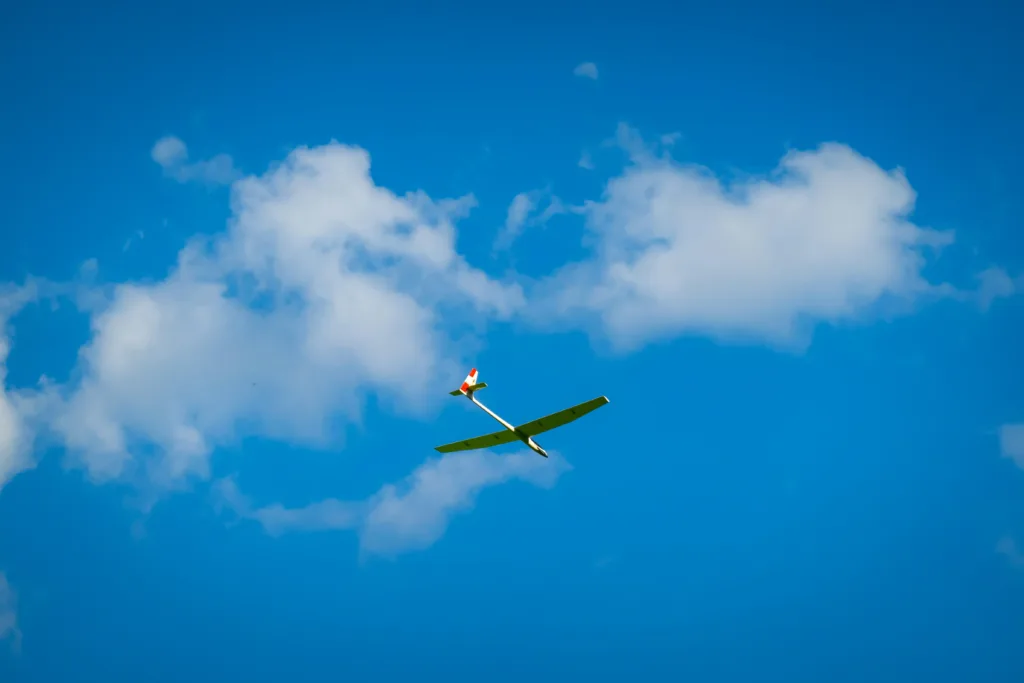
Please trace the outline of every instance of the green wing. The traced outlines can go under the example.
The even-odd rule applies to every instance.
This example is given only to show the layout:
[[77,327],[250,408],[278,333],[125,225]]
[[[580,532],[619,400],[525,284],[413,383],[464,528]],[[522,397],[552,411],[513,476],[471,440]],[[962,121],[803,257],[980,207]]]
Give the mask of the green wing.
[[437,452],[447,453],[485,448],[509,443],[520,440],[515,433],[504,428],[503,430],[489,434],[468,439],[436,447]]
[[517,431],[529,436],[534,436],[569,423],[593,411],[609,402],[606,397],[602,396],[518,426]]

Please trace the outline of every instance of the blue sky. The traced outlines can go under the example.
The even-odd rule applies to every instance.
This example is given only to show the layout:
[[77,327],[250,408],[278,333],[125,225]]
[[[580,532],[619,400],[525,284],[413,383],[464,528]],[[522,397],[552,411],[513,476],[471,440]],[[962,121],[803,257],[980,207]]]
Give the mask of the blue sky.
[[[1011,682],[1024,679],[1024,404],[1019,350],[1024,308],[1021,172],[1020,12],[1003,3],[869,3],[840,12],[808,3],[630,4],[628,11],[569,3],[498,10],[380,5],[345,11],[326,3],[74,7],[42,2],[14,9],[1,24],[0,328],[0,681],[443,680],[594,680]],[[604,393],[611,405],[538,441],[553,454],[548,462],[516,446],[439,457],[433,446],[494,430],[486,415],[448,396],[472,366],[480,369],[488,405],[516,424]]]

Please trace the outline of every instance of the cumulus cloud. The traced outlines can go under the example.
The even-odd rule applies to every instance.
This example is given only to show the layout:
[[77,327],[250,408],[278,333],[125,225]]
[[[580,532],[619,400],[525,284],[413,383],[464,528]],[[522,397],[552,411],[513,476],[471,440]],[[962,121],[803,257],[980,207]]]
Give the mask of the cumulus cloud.
[[387,484],[367,500],[352,502],[330,499],[299,508],[285,508],[278,504],[256,508],[239,492],[233,479],[222,480],[218,486],[221,501],[241,517],[258,521],[272,536],[292,531],[355,530],[359,534],[361,551],[366,554],[392,555],[428,547],[441,537],[455,513],[470,509],[482,489],[515,479],[545,488],[553,486],[560,475],[572,468],[557,454],[546,460],[529,451],[502,456],[485,451],[449,454],[426,462],[398,485]]
[[227,185],[238,179],[241,175],[234,165],[232,157],[226,154],[219,154],[208,159],[189,163],[188,147],[182,140],[174,136],[167,136],[157,141],[151,151],[151,158],[164,169],[164,173],[180,182],[198,181],[211,185]]
[[[97,481],[121,478],[147,482],[162,490],[210,475],[209,458],[215,449],[247,434],[308,445],[339,445],[345,425],[359,420],[366,395],[373,393],[385,408],[407,415],[425,415],[437,387],[465,373],[459,350],[478,321],[523,317],[538,326],[582,326],[623,350],[673,335],[700,334],[787,346],[804,344],[814,323],[861,320],[889,301],[912,302],[937,290],[921,273],[929,251],[949,242],[950,236],[911,223],[915,193],[901,172],[885,170],[841,144],[788,153],[772,175],[725,183],[706,169],[676,162],[666,152],[677,136],[661,136],[651,148],[636,131],[621,125],[615,143],[628,153],[629,164],[596,201],[568,207],[544,189],[515,197],[498,243],[507,247],[523,229],[563,212],[579,213],[585,218],[591,255],[536,281],[497,280],[467,263],[455,248],[455,223],[476,204],[472,196],[437,201],[418,191],[400,196],[374,183],[366,151],[337,143],[297,150],[261,176],[238,178],[231,185],[231,217],[224,234],[188,241],[168,277],[154,282],[124,283],[90,292],[91,333],[68,385],[14,391],[3,385],[8,336],[0,336],[0,483],[31,464],[31,444],[41,430],[54,439]],[[452,484],[450,496],[422,497],[432,481],[453,481],[455,470],[500,482],[515,461],[469,457],[438,460],[422,471],[425,482],[384,489],[369,501],[330,501],[299,509],[273,507],[250,510],[268,528],[358,528],[366,548],[386,548],[395,537],[413,545],[442,532],[449,515],[482,488]],[[167,137],[153,146],[152,158],[178,180],[193,178],[184,142]],[[995,271],[982,277],[980,289],[995,297],[1008,289]],[[9,296],[8,310],[26,296]]]
[[786,348],[805,344],[814,323],[858,320],[885,303],[907,303],[938,291],[922,274],[928,252],[949,243],[953,235],[914,225],[909,219],[916,195],[901,170],[887,171],[842,144],[825,144],[813,150],[789,152],[770,176],[724,183],[707,170],[653,154],[635,131],[619,129],[618,141],[632,161],[623,174],[608,181],[602,199],[584,204],[592,255],[588,260],[563,267],[533,291],[535,320],[586,325],[624,351],[656,339],[690,333],[728,339],[751,339]]
[[20,647],[21,637],[21,632],[18,625],[17,612],[17,598],[16,594],[10,585],[4,572],[0,572],[0,640],[10,640],[12,647],[16,650]]
[[999,431],[999,435],[1000,449],[1002,457],[1010,459],[1020,468],[1024,470],[1024,423],[1003,425]]
[[592,62],[584,62],[575,67],[572,73],[577,76],[597,80],[598,78],[598,67]]
[[[338,441],[341,422],[358,420],[364,394],[374,391],[386,406],[412,414],[423,410],[424,398],[440,384],[438,378],[459,375],[461,363],[441,321],[508,317],[524,302],[519,285],[497,282],[456,254],[453,221],[473,206],[473,197],[436,201],[419,192],[400,197],[374,183],[366,151],[334,143],[315,149],[300,148],[263,176],[239,179],[231,188],[232,213],[227,232],[211,240],[196,238],[183,249],[173,272],[161,282],[120,284],[91,319],[92,339],[80,350],[76,385],[62,388],[60,405],[53,410],[50,428],[95,481],[134,476],[169,487],[193,477],[207,478],[209,453],[219,444],[230,443],[242,433],[314,445]],[[176,158],[171,147],[161,158]]]

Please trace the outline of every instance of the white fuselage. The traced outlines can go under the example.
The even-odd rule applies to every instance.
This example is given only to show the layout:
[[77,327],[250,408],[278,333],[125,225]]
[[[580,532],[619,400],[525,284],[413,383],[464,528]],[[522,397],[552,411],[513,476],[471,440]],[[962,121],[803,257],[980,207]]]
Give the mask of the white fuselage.
[[467,398],[501,424],[507,429],[512,432],[524,443],[533,450],[544,457],[548,457],[546,451],[542,448],[529,436],[521,433],[512,425],[504,420],[477,400],[472,393],[467,393]]

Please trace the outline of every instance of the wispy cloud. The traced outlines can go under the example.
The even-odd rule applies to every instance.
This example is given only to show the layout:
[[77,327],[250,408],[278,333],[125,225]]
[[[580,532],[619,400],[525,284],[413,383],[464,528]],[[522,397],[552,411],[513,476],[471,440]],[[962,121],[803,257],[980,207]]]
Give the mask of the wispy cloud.
[[240,171],[235,168],[232,157],[226,154],[218,154],[208,159],[189,163],[189,155],[187,147],[182,140],[174,136],[167,136],[157,141],[151,151],[151,158],[162,167],[166,175],[180,182],[198,181],[211,185],[227,185],[242,177]]
[[504,229],[501,234],[501,241],[509,243],[519,234],[525,224],[528,217],[535,209],[537,204],[536,193],[519,193],[513,199],[508,209]]
[[145,238],[145,233],[141,230],[136,230],[135,233],[126,240],[122,247],[122,252],[127,252],[132,246],[136,241],[140,241]]
[[20,650],[22,634],[18,625],[17,610],[17,596],[13,589],[10,585],[4,572],[0,572],[0,640],[10,640],[12,648],[16,651]]
[[[553,195],[547,190],[535,190],[517,194],[513,199],[508,208],[505,224],[495,239],[494,251],[507,250],[522,233],[525,227],[546,224],[552,217],[572,211],[558,197]],[[542,211],[538,211],[545,199],[548,203]]]
[[594,165],[593,161],[589,152],[583,151],[578,162],[578,167],[588,170],[594,170]]
[[255,508],[239,491],[233,479],[221,480],[216,488],[221,503],[241,517],[257,521],[273,536],[292,531],[354,530],[359,533],[361,552],[368,555],[393,555],[429,547],[444,534],[451,519],[456,513],[470,509],[483,489],[517,478],[545,489],[553,486],[560,475],[572,468],[556,453],[546,460],[529,451],[501,456],[484,451],[451,454],[427,461],[398,485],[386,484],[374,495],[363,501],[324,500],[299,508],[286,508],[278,504]]
[[1019,423],[1015,424],[1009,424],[1001,426],[999,433],[1000,450],[1002,457],[1010,459],[1020,468],[1024,470],[1024,423]]
[[999,540],[996,547],[996,552],[1001,555],[1007,558],[1011,565],[1018,568],[1024,569],[1024,553],[1018,546],[1014,538],[1006,536]]
[[670,132],[672,133],[663,134],[660,138],[661,144],[667,147],[673,146],[681,139],[682,135],[680,132]]
[[598,78],[598,69],[595,63],[591,62],[584,62],[575,67],[572,73],[577,76],[597,80]]
[[1024,276],[1012,277],[1001,267],[990,267],[977,274],[978,286],[974,294],[983,310],[987,310],[992,304],[997,299],[1010,297],[1024,289]]

